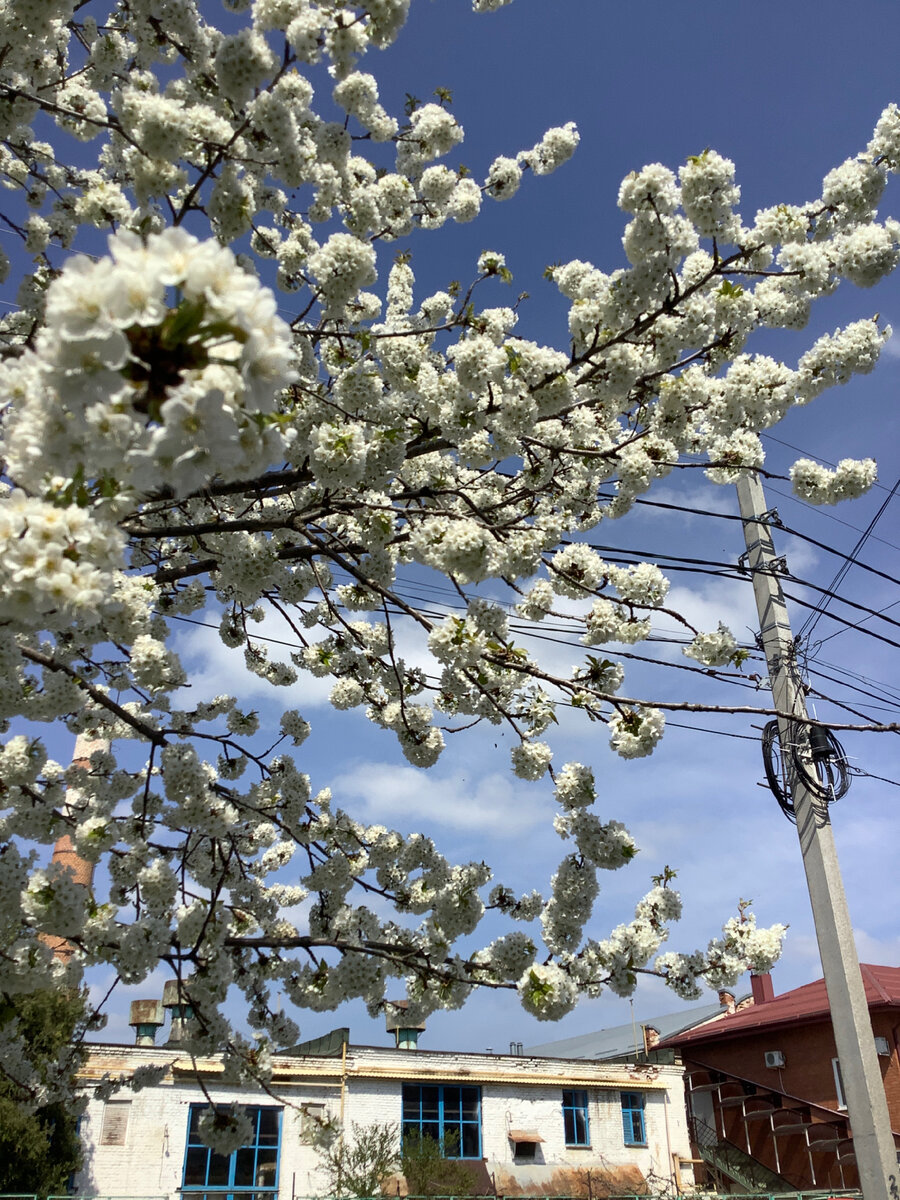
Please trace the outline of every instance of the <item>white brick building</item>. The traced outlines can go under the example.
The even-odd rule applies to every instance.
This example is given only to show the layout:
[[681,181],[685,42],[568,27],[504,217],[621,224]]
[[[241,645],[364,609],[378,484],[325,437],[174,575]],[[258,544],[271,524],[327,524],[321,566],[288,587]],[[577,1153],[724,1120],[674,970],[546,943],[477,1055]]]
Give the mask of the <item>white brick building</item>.
[[215,1100],[240,1102],[249,1108],[257,1130],[252,1145],[226,1158],[210,1155],[189,1132],[206,1100],[190,1060],[175,1046],[94,1046],[85,1071],[85,1083],[126,1074],[145,1062],[168,1067],[162,1083],[135,1093],[123,1089],[106,1103],[92,1099],[81,1126],[87,1160],[75,1187],[79,1195],[207,1200],[248,1197],[254,1200],[290,1200],[324,1193],[318,1153],[303,1140],[304,1125],[320,1115],[363,1125],[381,1121],[451,1140],[471,1166],[475,1183],[486,1193],[595,1196],[641,1192],[645,1178],[690,1184],[689,1152],[681,1067],[638,1066],[514,1055],[474,1054],[344,1045],[335,1053],[279,1056],[271,1094],[239,1091],[216,1080],[222,1069],[212,1060],[198,1063],[204,1086]]

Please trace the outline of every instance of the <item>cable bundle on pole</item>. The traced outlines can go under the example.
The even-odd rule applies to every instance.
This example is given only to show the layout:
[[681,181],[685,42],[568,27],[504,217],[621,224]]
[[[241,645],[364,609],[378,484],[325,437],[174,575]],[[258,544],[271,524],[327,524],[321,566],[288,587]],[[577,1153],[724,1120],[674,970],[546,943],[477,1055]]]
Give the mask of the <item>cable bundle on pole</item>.
[[788,746],[783,745],[779,732],[778,721],[773,719],[763,729],[762,750],[767,783],[786,817],[792,821],[796,820],[792,796],[792,780],[799,779],[810,793],[819,801],[829,804],[843,797],[849,789],[851,779],[849,767],[844,750],[834,735],[822,726],[807,726],[799,722],[789,722]]

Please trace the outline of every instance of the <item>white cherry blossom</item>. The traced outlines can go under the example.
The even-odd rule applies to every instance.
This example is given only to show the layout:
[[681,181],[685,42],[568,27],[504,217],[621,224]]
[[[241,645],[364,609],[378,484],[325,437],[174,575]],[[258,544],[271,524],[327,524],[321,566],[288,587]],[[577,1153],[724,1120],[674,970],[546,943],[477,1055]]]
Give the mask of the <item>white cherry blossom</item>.
[[[650,755],[664,733],[667,702],[628,694],[625,653],[676,612],[663,570],[592,548],[597,525],[625,514],[659,479],[688,465],[725,484],[766,462],[760,433],[831,388],[872,370],[891,330],[875,318],[803,340],[787,363],[756,351],[761,329],[800,330],[839,287],[872,287],[900,262],[900,223],[877,212],[900,161],[900,112],[890,105],[863,151],[827,173],[817,198],[741,216],[737,166],[713,151],[629,172],[617,195],[625,220],[621,245],[547,270],[567,312],[548,345],[517,335],[523,299],[503,290],[516,270],[515,246],[493,245],[425,288],[405,250],[390,261],[388,242],[478,218],[483,202],[507,200],[564,165],[580,144],[574,121],[550,129],[529,149],[497,145],[471,174],[462,160],[463,131],[444,92],[393,113],[370,53],[401,36],[409,0],[312,5],[296,0],[237,2],[223,29],[193,0],[167,6],[165,19],[139,0],[45,3],[2,16],[0,151],[5,217],[32,261],[1,318],[0,651],[0,990],[9,997],[50,985],[73,988],[93,965],[140,983],[165,959],[200,1017],[191,1052],[221,1054],[229,1082],[269,1072],[272,1048],[297,1041],[297,1026],[277,1005],[326,1011],[355,996],[375,1015],[402,979],[413,1015],[460,1006],[477,985],[511,989],[538,1019],[559,1020],[582,995],[629,994],[642,971],[656,973],[684,998],[776,961],[784,928],[760,930],[744,908],[702,952],[658,954],[682,905],[666,874],[609,937],[592,937],[599,871],[623,868],[638,850],[625,825],[600,810],[606,790],[588,764],[554,765],[554,724],[563,705],[605,726],[611,749],[626,760]],[[305,772],[308,713],[288,707],[270,730],[247,698],[193,699],[171,621],[193,614],[242,656],[255,686],[302,687],[303,675],[323,680],[333,708],[362,712],[416,769],[434,765],[450,738],[481,722],[509,734],[516,786],[556,797],[555,832],[567,845],[547,891],[517,896],[482,863],[450,863],[427,837],[360,822]],[[790,472],[796,495],[817,504],[863,494],[877,479],[874,461],[844,459],[834,470],[802,458]],[[724,624],[704,632],[678,617],[695,675],[739,670],[744,652]],[[521,632],[549,619],[577,622],[585,651],[571,667],[548,667]],[[91,897],[61,869],[38,866],[62,835],[99,871]],[[64,769],[47,755],[42,722],[92,739],[86,761]],[[405,571],[444,575],[459,607],[440,610],[407,598]],[[224,1154],[246,1134],[241,1113],[220,1108],[206,1133]],[[231,1030],[223,1003],[239,988],[260,1045]],[[484,916],[529,927],[481,936]],[[500,10],[509,0],[472,0],[476,12]],[[69,958],[52,958],[51,939],[69,939]]]

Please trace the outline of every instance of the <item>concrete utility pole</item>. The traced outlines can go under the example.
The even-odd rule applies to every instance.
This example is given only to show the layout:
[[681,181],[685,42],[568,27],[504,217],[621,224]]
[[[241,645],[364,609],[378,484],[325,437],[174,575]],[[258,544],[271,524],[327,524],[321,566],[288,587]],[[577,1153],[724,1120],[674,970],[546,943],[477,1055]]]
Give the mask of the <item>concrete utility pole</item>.
[[[786,718],[778,718],[778,728],[783,760],[786,766],[826,987],[862,1191],[865,1200],[896,1200],[900,1173],[848,909],[838,863],[827,805],[808,789],[801,775],[791,763],[790,744],[797,741],[797,725]],[[775,708],[804,722],[807,716],[785,601],[779,580],[762,485],[756,473],[747,473],[736,483],[763,644]],[[800,752],[811,773],[816,771],[807,739],[804,735]]]

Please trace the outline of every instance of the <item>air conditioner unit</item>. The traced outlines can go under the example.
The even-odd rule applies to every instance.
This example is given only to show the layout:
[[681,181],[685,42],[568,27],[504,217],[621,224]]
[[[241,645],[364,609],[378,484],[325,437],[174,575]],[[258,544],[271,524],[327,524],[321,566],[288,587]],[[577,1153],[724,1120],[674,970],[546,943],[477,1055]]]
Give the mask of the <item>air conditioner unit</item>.
[[764,1059],[766,1068],[783,1068],[785,1065],[785,1058],[783,1052],[779,1050],[773,1050],[764,1052]]
[[876,1052],[880,1056],[890,1057],[891,1052],[889,1042],[887,1037],[881,1036],[876,1036],[874,1039]]

